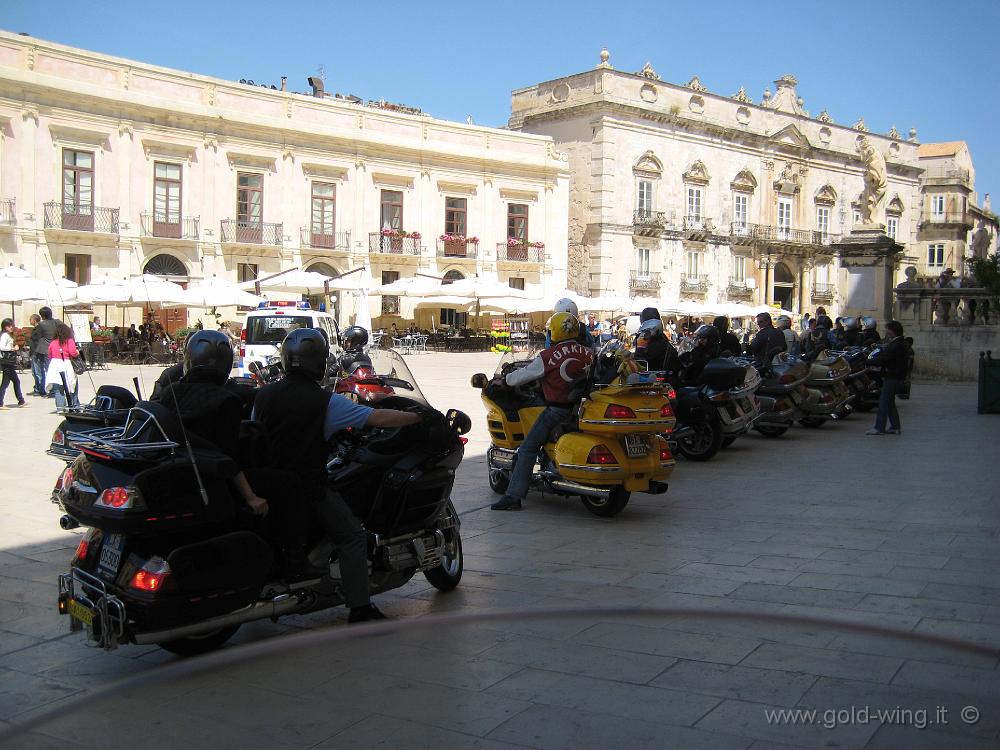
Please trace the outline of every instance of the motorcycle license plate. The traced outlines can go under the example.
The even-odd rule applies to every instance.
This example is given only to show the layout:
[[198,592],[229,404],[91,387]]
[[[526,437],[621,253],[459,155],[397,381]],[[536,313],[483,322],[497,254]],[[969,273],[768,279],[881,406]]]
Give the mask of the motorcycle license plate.
[[104,541],[101,549],[98,567],[100,572],[105,573],[109,578],[114,578],[117,573],[120,566],[121,558],[124,547],[125,537],[121,534],[109,534],[104,537]]
[[645,457],[648,453],[648,444],[644,435],[640,434],[625,434],[625,444],[628,457],[633,458]]
[[68,614],[74,619],[89,627],[93,627],[94,612],[87,607],[73,599],[69,599],[67,608]]

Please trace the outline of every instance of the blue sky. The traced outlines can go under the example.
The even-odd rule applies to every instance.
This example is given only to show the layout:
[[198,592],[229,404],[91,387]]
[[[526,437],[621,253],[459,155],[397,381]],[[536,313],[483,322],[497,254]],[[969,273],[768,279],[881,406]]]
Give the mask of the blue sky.
[[696,73],[711,92],[731,95],[742,85],[755,100],[783,73],[795,74],[806,107],[814,116],[826,108],[837,123],[852,124],[862,115],[871,130],[884,133],[894,124],[903,135],[916,126],[920,141],[967,140],[975,160],[978,194],[992,192],[1000,201],[1000,150],[995,133],[998,120],[996,35],[1000,24],[1000,0],[911,0],[907,2],[786,0],[645,1],[505,2],[341,2],[224,2],[177,0],[166,3],[49,0],[44,2],[0,0],[0,28],[102,52],[228,79],[276,83],[286,74],[293,90],[306,90],[305,79],[323,65],[328,90],[415,105],[437,117],[497,126],[507,123],[510,90],[594,67],[601,46],[608,46],[615,68],[636,72],[649,60],[664,80],[683,84]]

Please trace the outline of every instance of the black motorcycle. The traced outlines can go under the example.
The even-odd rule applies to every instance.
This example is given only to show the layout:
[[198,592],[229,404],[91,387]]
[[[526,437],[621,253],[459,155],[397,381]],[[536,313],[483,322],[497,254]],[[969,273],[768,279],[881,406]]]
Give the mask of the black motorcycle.
[[[69,616],[71,630],[83,631],[90,641],[109,651],[121,644],[156,644],[171,652],[188,655],[206,652],[224,644],[244,622],[328,609],[343,604],[338,563],[330,559],[331,543],[317,531],[310,542],[312,563],[331,565],[328,577],[290,583],[276,578],[273,552],[258,518],[248,517],[226,483],[192,452],[181,422],[159,403],[138,402],[116,434],[75,433],[70,436],[83,452],[59,477],[53,495],[65,513],[59,524],[64,528],[89,527],[73,557],[69,571],[59,576],[58,611]],[[403,428],[343,433],[332,447],[327,478],[363,523],[367,533],[371,592],[377,593],[401,587],[420,571],[435,588],[446,592],[458,585],[464,570],[459,518],[450,497],[471,420],[454,409],[443,415],[429,407],[400,359],[399,381],[410,384],[375,407],[412,409],[425,417],[420,423]]]

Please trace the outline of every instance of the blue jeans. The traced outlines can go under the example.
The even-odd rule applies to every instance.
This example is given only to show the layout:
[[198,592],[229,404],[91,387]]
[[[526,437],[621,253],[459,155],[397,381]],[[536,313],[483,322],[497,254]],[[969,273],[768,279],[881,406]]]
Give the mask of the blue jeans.
[[79,400],[78,396],[79,386],[79,381],[70,397],[68,405],[67,400],[63,386],[60,384],[51,386],[52,395],[55,399],[55,403],[57,410],[69,406],[79,406]]
[[902,384],[902,380],[885,377],[881,389],[879,405],[874,427],[877,431],[884,431],[888,420],[890,428],[898,430],[902,429],[895,401],[895,397]]
[[518,500],[523,500],[527,493],[539,451],[547,441],[549,436],[554,428],[568,419],[571,409],[549,406],[544,409],[529,431],[518,450],[510,482],[505,497]]
[[35,353],[31,355],[31,369],[34,382],[34,388],[33,392],[37,395],[45,395],[44,381],[49,361],[48,355]]

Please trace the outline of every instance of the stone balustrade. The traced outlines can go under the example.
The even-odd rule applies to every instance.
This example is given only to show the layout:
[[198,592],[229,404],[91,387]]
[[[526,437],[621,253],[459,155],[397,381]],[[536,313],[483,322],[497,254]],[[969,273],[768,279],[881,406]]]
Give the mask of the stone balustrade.
[[895,289],[897,317],[904,326],[927,326],[1000,325],[1000,308],[996,299],[992,299],[988,292],[981,288],[939,288],[899,287]]

